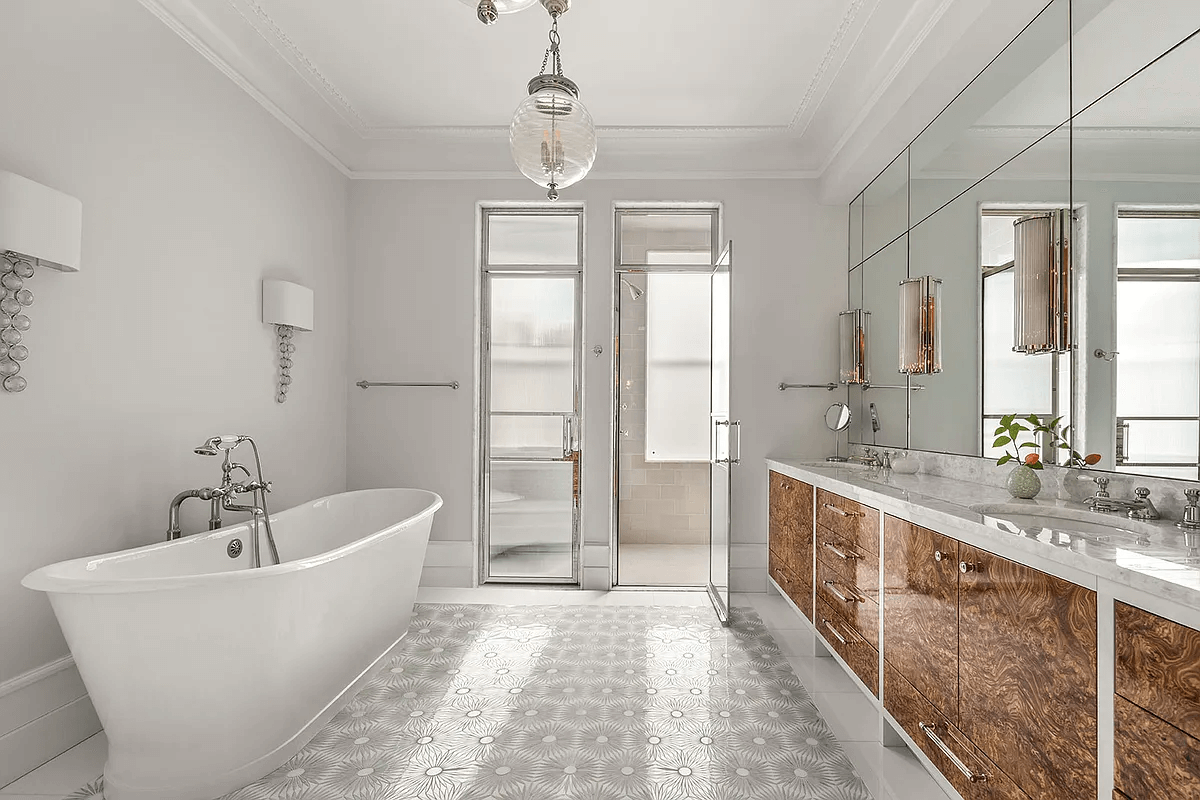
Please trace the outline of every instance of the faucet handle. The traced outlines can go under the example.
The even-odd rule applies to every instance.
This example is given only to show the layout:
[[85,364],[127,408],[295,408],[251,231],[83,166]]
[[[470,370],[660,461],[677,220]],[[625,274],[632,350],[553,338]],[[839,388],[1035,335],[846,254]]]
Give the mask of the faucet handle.
[[1134,494],[1136,498],[1143,501],[1148,499],[1150,495],[1150,489],[1146,487],[1135,487]]
[[1185,489],[1185,495],[1189,501],[1189,505],[1195,506],[1200,504],[1200,488]]
[[1097,477],[1093,479],[1098,487],[1098,496],[1108,497],[1107,488],[1110,482],[1110,478],[1101,477]]

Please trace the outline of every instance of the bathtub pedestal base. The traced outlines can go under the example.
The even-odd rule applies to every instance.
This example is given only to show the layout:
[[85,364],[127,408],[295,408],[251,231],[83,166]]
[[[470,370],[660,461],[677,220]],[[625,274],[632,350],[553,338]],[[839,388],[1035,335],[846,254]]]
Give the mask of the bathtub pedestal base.
[[106,763],[104,774],[104,800],[216,800],[265,776],[284,764],[304,748],[327,723],[358,694],[379,667],[385,664],[407,636],[407,631],[369,666],[333,701],[289,740],[274,751],[238,769],[191,786],[149,787],[123,783],[120,775],[111,773]]

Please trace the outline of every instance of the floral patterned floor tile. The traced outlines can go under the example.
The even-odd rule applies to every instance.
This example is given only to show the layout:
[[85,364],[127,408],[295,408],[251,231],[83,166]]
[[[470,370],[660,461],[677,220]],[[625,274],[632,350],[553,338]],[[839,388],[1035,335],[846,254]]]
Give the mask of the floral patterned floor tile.
[[[364,688],[297,756],[265,778],[227,796],[225,800],[702,800],[870,800],[870,794],[758,615],[750,609],[733,609],[731,626],[722,628],[708,609],[690,607],[417,605],[406,641]],[[81,789],[72,800],[99,800],[99,783]]]

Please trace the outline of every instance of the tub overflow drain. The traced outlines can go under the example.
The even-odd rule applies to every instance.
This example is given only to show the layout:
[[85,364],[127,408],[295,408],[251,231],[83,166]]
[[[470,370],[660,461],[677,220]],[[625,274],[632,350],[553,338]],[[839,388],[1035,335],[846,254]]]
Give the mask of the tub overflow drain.
[[227,549],[227,553],[230,558],[236,558],[240,556],[243,551],[243,545],[241,540],[235,538],[229,542]]

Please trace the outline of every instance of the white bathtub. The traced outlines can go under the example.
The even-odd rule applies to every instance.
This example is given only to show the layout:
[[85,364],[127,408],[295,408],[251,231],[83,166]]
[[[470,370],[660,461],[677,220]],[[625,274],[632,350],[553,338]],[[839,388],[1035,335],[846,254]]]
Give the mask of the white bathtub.
[[[411,616],[432,520],[443,500],[432,492],[407,489],[380,489],[333,495],[274,514],[270,517],[283,564],[249,569],[249,524],[122,552],[64,562],[32,572],[22,585],[47,593],[110,742],[104,782],[108,800],[210,800],[258,779],[291,758],[353,695],[369,672],[403,636]],[[235,537],[246,545],[236,560],[226,552]],[[264,565],[271,561],[264,532],[261,551]]]

